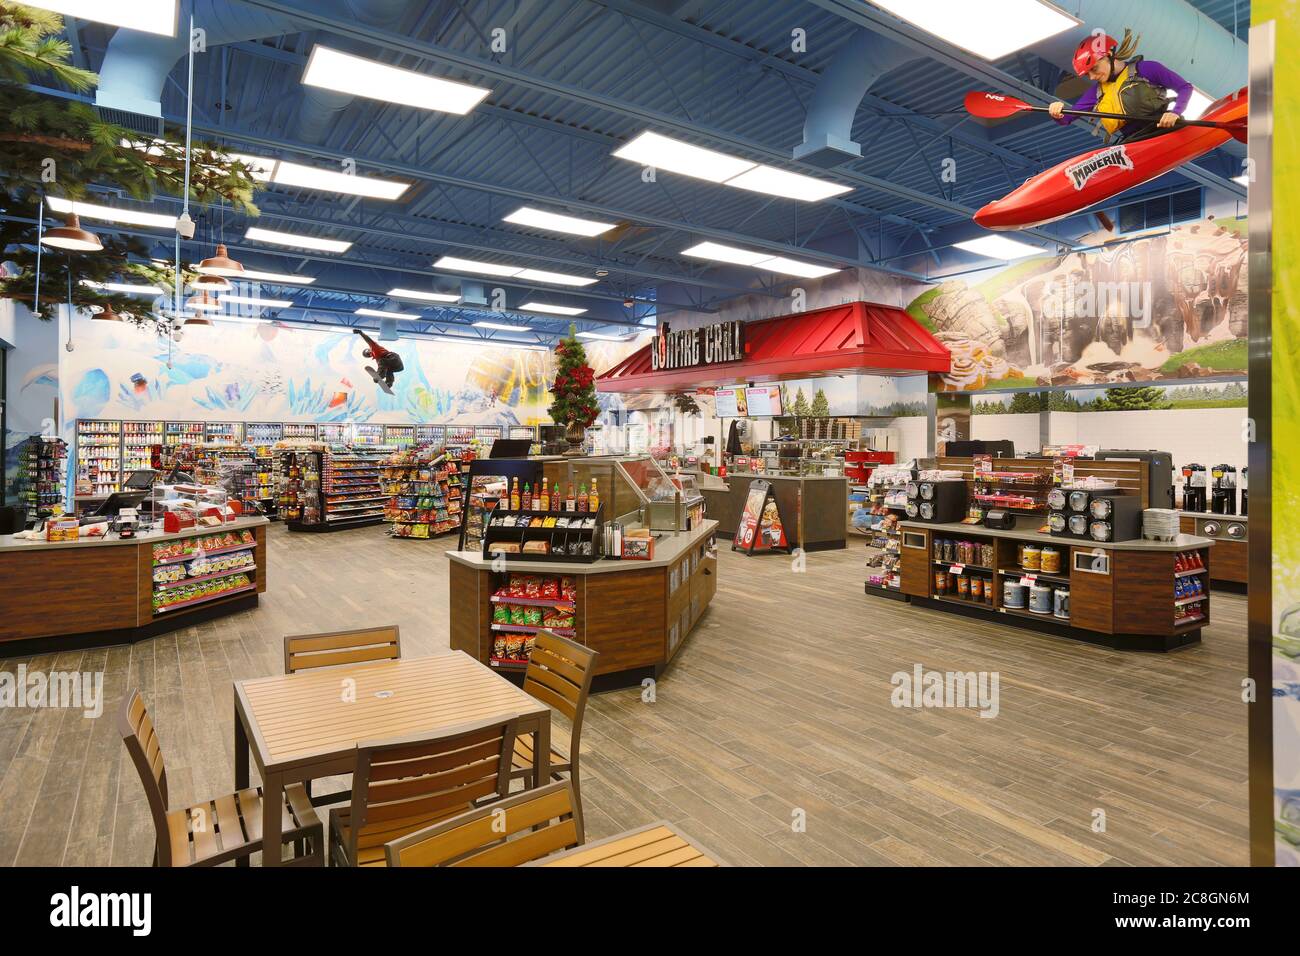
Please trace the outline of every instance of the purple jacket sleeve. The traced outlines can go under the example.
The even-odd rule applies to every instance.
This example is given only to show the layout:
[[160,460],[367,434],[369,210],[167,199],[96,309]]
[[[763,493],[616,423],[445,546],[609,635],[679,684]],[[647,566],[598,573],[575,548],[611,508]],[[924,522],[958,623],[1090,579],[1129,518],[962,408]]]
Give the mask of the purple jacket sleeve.
[[1137,74],[1159,88],[1175,90],[1176,100],[1170,110],[1180,115],[1184,114],[1190,100],[1193,90],[1192,84],[1173,71],[1157,61],[1143,59],[1137,65]]
[[[1070,108],[1083,111],[1092,111],[1096,106],[1100,88],[1094,83]],[[1079,117],[1066,115],[1054,121],[1061,125],[1068,125]]]

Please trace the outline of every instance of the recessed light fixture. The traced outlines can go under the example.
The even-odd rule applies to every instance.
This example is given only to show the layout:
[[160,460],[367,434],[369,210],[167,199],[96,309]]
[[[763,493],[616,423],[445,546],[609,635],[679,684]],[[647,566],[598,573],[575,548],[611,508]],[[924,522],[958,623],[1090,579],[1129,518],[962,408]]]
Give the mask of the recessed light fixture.
[[423,74],[359,57],[317,44],[313,49],[302,80],[307,85],[382,101],[423,109],[465,115],[489,94],[491,90]]
[[838,268],[821,266],[767,253],[762,253],[711,242],[704,242],[684,250],[682,255],[749,266],[786,275],[791,275],[807,278],[819,278],[840,271]]
[[473,322],[474,327],[513,332],[529,332],[533,331],[531,327],[524,325],[515,325],[485,321]]
[[40,0],[29,5],[52,11],[63,15],[169,37],[176,37],[177,13],[177,0]]
[[596,340],[621,342],[626,341],[632,336],[628,335],[611,335],[587,331],[577,332],[577,337]]
[[807,201],[816,201],[851,191],[851,187],[802,175],[720,153],[647,131],[613,153],[617,157],[688,176],[764,194]]
[[872,0],[873,4],[962,49],[988,60],[993,60],[1034,44],[1079,25],[1081,21],[1043,0]]
[[585,314],[588,310],[584,308],[570,307],[530,301],[519,306],[519,310],[567,316],[575,316]]
[[388,291],[388,296],[394,298],[401,298],[422,301],[450,303],[459,302],[462,297],[458,294],[428,292],[399,288]]
[[51,210],[61,214],[77,214],[80,218],[163,229],[175,229],[176,217],[127,209],[123,209],[69,200],[61,197],[49,196],[47,200]]
[[726,185],[764,194],[806,201],[818,201],[852,191],[852,187],[842,185],[764,165],[759,165],[726,182]]
[[244,237],[248,241],[259,241],[291,247],[338,253],[345,252],[352,247],[352,242],[293,234],[257,227],[249,227]]
[[290,300],[269,299],[247,296],[224,294],[220,296],[220,303],[225,303],[255,307],[272,308],[287,308],[292,307],[294,303]]
[[954,243],[954,247],[991,259],[1009,260],[1044,254],[1047,250],[1040,247],[1001,236],[989,235],[966,241]]
[[718,183],[727,181],[754,167],[755,163],[647,131],[615,151],[614,156],[644,165]]
[[357,315],[387,319],[401,320],[412,319],[418,319],[419,315],[414,315],[389,311],[367,308],[359,308],[354,311]]
[[594,284],[597,280],[593,278],[526,268],[516,265],[509,265],[468,260],[444,255],[433,263],[434,268],[455,272],[515,278],[552,284],[583,286]]
[[614,228],[617,223],[607,223],[548,212],[543,210],[525,206],[504,217],[505,222],[535,227],[540,229],[590,237],[597,236]]

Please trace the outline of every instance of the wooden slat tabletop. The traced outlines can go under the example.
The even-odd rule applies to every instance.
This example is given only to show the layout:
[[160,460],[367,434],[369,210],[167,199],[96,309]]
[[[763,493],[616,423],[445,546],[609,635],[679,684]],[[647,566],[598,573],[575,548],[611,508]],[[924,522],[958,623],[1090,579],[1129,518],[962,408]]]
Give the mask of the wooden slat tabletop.
[[[546,706],[459,651],[433,656],[303,672],[244,681],[240,686],[247,702],[254,746],[261,748],[264,766],[278,766],[310,756],[322,756],[352,749],[358,742],[424,733],[492,717],[527,716],[546,712]],[[345,680],[355,681],[354,699],[345,699]]]
[[667,822],[660,822],[545,858],[535,864],[539,866],[574,867],[715,867],[723,865],[711,852],[702,848]]

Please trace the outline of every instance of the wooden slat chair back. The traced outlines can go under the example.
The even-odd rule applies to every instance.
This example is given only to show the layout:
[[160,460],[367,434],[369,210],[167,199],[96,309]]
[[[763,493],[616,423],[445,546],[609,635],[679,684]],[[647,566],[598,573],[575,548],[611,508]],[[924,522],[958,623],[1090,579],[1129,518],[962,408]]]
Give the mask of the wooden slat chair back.
[[314,668],[401,659],[399,628],[394,625],[317,634],[291,635],[284,639],[285,673],[290,674]]
[[458,726],[433,736],[395,741],[375,741],[358,744],[351,807],[331,813],[331,824],[336,834],[336,860],[345,865],[386,865],[384,843],[471,809],[479,801],[500,799],[508,795],[517,719]]
[[156,862],[164,865],[173,858],[170,829],[167,824],[168,800],[167,778],[160,741],[140,693],[137,689],[130,694],[119,716],[119,730],[138,773],[147,798],[156,833]]
[[[537,635],[524,677],[523,690],[531,696],[563,714],[572,724],[567,754],[552,752],[550,766],[553,774],[567,772],[573,787],[579,835],[583,833],[579,771],[581,733],[587,702],[599,652],[575,641],[561,637],[549,631],[540,631]],[[532,781],[534,736],[528,735],[517,742],[513,776],[529,780],[535,787],[550,781]]]
[[[261,833],[263,813],[261,788],[247,789],[181,809],[169,810],[165,763],[154,724],[138,690],[129,695],[119,715],[119,729],[145,790],[155,828],[155,866],[210,866],[233,860],[243,860],[263,848]],[[282,810],[282,841],[295,847],[295,856],[287,865],[310,866],[323,864],[324,830],[301,783],[285,788]]]
[[573,793],[570,781],[561,781],[541,788],[526,791],[415,832],[388,843],[385,848],[388,865],[409,867],[464,866],[483,867],[518,866],[582,844],[574,814]]

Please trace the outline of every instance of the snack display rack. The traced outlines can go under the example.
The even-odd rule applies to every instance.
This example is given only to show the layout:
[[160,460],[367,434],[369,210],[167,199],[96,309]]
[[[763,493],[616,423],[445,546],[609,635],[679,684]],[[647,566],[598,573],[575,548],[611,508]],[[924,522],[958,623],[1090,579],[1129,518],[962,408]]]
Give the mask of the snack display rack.
[[576,636],[577,600],[576,578],[572,575],[511,573],[498,575],[502,583],[490,594],[492,643],[488,662],[493,668],[522,670],[526,668],[538,631],[548,630],[558,635],[572,638]]
[[488,516],[482,547],[484,556],[495,558],[500,557],[507,561],[544,561],[555,560],[580,563],[590,563],[602,558],[600,539],[604,513],[603,506],[594,511],[544,511],[503,509],[499,504]]
[[355,448],[350,451],[330,451],[322,454],[321,475],[322,523],[320,531],[382,523],[387,499],[380,482],[380,467],[383,460],[391,450],[378,446],[372,449]]
[[[509,506],[508,494],[511,480],[517,480],[521,488],[524,482],[535,483],[541,480],[542,473],[539,462],[517,459],[480,459],[461,463],[459,475],[463,497],[461,533],[457,550],[481,553],[488,514],[496,509],[504,497]],[[456,468],[456,462],[451,461],[452,468]]]
[[164,442],[164,421],[124,421],[123,426],[123,469],[124,475],[138,469],[161,469],[161,449]]
[[320,473],[321,451],[311,449],[294,449],[284,453],[280,458],[280,474],[278,486],[278,511],[290,529],[299,530],[320,525]]
[[458,529],[461,522],[461,490],[458,476],[444,455],[410,450],[403,450],[385,459],[380,468],[380,481],[384,493],[389,495],[384,514],[385,520],[392,522],[391,535],[396,538],[426,540]]
[[66,442],[58,438],[48,439],[33,437],[26,442],[19,464],[17,486],[20,490],[20,500],[27,505],[29,519],[42,519],[62,510],[65,495],[64,482],[67,452]]
[[241,531],[219,532],[154,544],[152,548],[153,614],[155,618],[170,612],[223,599],[257,589],[255,548],[256,540],[252,531],[246,529]]
[[875,468],[865,488],[866,502],[855,518],[852,526],[868,536],[866,565],[868,573],[864,586],[867,593],[901,598],[901,544],[899,525],[906,503],[906,485],[911,476],[910,468],[883,466]]
[[122,425],[121,421],[81,419],[76,422],[76,467],[75,498],[79,500],[105,498],[118,490],[121,477],[121,451]]

